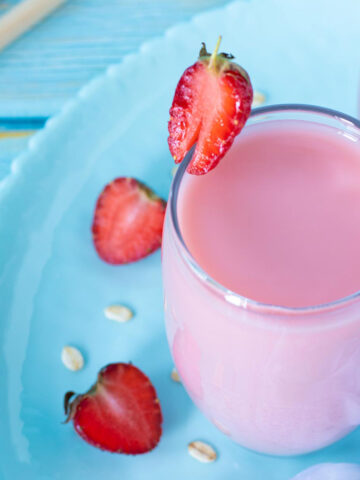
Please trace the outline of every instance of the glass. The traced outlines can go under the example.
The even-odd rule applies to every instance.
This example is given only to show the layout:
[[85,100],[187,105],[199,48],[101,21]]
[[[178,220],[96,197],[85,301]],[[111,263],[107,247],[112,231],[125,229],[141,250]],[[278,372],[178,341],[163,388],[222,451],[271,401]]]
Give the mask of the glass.
[[[177,215],[177,198],[183,175],[190,157],[189,154],[177,171],[170,194],[163,235],[163,269],[166,331],[174,361],[186,389],[195,403],[218,428],[241,445],[267,454],[284,455],[302,454],[322,448],[338,440],[356,428],[360,423],[360,292],[328,304],[298,308],[293,308],[259,303],[228,290],[213,279],[199,266],[191,255],[181,235]],[[323,108],[300,105],[282,105],[255,109],[247,124],[288,119],[294,119],[335,126],[338,134],[342,134],[355,141],[360,141],[360,122],[346,115]]]

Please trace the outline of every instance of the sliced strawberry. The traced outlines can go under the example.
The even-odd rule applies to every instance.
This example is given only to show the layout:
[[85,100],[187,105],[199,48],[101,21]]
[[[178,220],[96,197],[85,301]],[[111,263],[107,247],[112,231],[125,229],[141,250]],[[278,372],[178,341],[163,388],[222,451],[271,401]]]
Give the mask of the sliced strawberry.
[[125,264],[141,259],[160,247],[166,203],[144,184],[132,178],[120,177],[108,184],[98,198],[95,210],[92,228],[94,245],[100,257],[105,261],[112,264]]
[[168,142],[171,153],[176,163],[180,163],[193,145],[197,142],[195,151],[187,169],[188,172],[197,175],[205,174],[214,168],[225,154],[232,144],[235,138],[239,134],[250,114],[253,92],[249,77],[245,69],[230,61],[234,56],[218,52],[221,36],[211,57],[207,50],[204,43],[197,62],[185,70],[177,86],[170,111],[169,132]]
[[74,400],[70,401],[74,393],[69,391],[65,396],[65,412],[68,416],[66,422],[72,420],[75,430],[85,441],[98,448],[112,452],[130,454],[138,454],[145,453],[153,449],[159,442],[161,435],[162,413],[155,389],[146,375],[132,364],[116,363],[107,366],[100,370],[96,384],[85,394],[76,396]]

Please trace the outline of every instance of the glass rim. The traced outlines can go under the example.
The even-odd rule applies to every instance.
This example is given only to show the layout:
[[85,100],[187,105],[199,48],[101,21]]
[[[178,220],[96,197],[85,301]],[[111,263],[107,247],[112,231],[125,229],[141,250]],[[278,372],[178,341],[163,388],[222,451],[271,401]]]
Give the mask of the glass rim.
[[[169,196],[170,214],[170,219],[177,238],[186,255],[186,261],[197,275],[201,281],[208,285],[222,295],[230,303],[236,306],[246,308],[251,307],[255,309],[267,310],[269,313],[274,312],[293,314],[315,313],[331,309],[335,307],[341,307],[355,300],[360,298],[360,289],[354,293],[330,302],[302,307],[292,307],[262,302],[257,301],[240,294],[229,289],[211,277],[196,261],[189,250],[182,235],[178,219],[177,208],[178,195],[181,182],[187,166],[191,159],[195,148],[195,145],[187,154],[177,170],[172,183]],[[252,109],[250,119],[264,114],[284,112],[299,112],[318,114],[330,117],[341,122],[342,120],[360,130],[360,120],[348,115],[332,109],[316,106],[304,104],[276,104]]]

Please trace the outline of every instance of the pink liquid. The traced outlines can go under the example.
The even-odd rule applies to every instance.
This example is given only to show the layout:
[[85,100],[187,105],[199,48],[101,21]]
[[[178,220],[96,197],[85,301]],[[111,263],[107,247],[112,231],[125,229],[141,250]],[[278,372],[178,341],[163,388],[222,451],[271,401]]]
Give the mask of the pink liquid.
[[246,297],[265,303],[294,307],[314,305],[330,302],[360,290],[360,145],[338,134],[330,127],[280,121],[251,127],[245,130],[220,166],[209,174],[199,178],[188,175],[182,186],[179,202],[179,219],[184,240],[195,259],[209,275],[226,287]]
[[[219,166],[205,177],[195,177],[185,174],[179,191],[178,212],[180,228],[187,247],[199,265],[215,280],[232,291],[260,302],[289,307],[302,307],[330,302],[358,291],[360,287],[360,144],[355,135],[345,136],[333,127],[307,121],[274,120],[248,126]],[[242,445],[266,453],[286,455],[304,453],[321,448],[341,438],[360,424],[360,300],[356,299],[326,308],[301,310],[274,309],[265,305],[259,306],[213,287],[194,271],[174,231],[170,210],[168,208],[163,241],[163,265],[167,335],[174,360],[186,389],[199,408],[223,431]]]

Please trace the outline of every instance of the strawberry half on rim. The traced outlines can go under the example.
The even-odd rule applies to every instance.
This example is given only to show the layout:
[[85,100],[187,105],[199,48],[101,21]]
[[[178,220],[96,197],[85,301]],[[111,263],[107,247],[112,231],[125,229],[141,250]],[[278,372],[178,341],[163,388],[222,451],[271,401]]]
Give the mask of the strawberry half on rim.
[[176,163],[180,163],[193,145],[197,143],[193,156],[187,168],[188,173],[199,175],[205,174],[214,168],[224,156],[243,127],[250,114],[253,95],[253,90],[248,74],[242,67],[231,61],[235,57],[225,53],[218,53],[221,38],[220,36],[215,49],[211,56],[207,51],[203,42],[198,61],[186,69],[178,83],[170,111],[170,118],[168,126],[169,133],[168,142],[170,151]]

